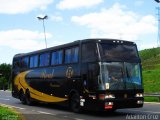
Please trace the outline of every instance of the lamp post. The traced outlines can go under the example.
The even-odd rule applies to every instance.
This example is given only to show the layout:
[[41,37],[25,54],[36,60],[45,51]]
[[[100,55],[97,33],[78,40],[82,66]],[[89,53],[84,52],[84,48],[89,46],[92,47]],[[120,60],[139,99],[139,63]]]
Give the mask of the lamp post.
[[45,41],[45,45],[47,49],[47,43],[45,30],[44,20],[49,18],[48,17],[46,14],[44,17],[36,17],[40,20],[42,20],[43,24],[44,35]]

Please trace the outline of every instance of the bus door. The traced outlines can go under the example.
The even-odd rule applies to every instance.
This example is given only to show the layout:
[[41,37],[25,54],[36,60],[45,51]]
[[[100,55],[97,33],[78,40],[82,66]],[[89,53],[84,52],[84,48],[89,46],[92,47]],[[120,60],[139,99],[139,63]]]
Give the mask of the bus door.
[[99,70],[99,66],[97,62],[97,64],[95,63],[89,63],[88,66],[88,87],[89,91],[95,92],[98,88],[98,80]]

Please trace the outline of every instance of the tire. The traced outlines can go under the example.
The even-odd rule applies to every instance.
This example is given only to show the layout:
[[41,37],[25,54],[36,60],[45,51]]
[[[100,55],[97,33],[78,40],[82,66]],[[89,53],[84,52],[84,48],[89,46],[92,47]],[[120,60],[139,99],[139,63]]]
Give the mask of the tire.
[[79,113],[81,109],[80,104],[80,98],[79,94],[76,93],[72,95],[70,101],[70,108],[73,112],[78,113]]
[[26,104],[30,106],[33,105],[33,102],[31,101],[30,92],[31,91],[27,90],[25,95],[26,99]]
[[26,104],[26,100],[25,95],[23,91],[21,91],[20,94],[19,98],[22,104]]

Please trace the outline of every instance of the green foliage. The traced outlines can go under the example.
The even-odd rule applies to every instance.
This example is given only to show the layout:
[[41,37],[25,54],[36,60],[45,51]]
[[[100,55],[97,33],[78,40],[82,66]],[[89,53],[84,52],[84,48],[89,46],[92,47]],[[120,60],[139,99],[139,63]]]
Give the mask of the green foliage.
[[157,70],[149,70],[143,71],[143,75],[142,73],[143,76],[144,90],[146,93],[152,93],[159,92],[160,94],[160,69],[155,69]]
[[19,115],[13,110],[6,107],[4,107],[0,106],[0,120],[22,120],[20,116],[21,115]]
[[7,87],[7,79],[6,81],[5,77],[1,76],[3,77],[0,77],[0,88],[3,89]]
[[[142,62],[142,66],[143,70],[142,74],[143,76],[144,92],[147,93],[160,93],[160,48],[154,48],[150,49],[146,49],[139,52]],[[153,101],[158,102],[159,100],[159,98],[155,97],[145,97],[145,101]]]
[[160,98],[156,97],[144,97],[144,100],[147,102],[160,102]]
[[11,65],[10,64],[2,63],[4,64],[0,64],[0,89],[4,88],[2,87],[5,86],[5,89],[8,84],[11,76]]
[[160,56],[160,48],[154,48],[150,49],[146,49],[139,52],[139,54],[141,58],[142,62],[148,59],[154,58],[158,56],[159,54]]
[[4,64],[0,64],[0,72],[8,81],[10,79],[11,69],[11,65],[10,64],[2,63]]

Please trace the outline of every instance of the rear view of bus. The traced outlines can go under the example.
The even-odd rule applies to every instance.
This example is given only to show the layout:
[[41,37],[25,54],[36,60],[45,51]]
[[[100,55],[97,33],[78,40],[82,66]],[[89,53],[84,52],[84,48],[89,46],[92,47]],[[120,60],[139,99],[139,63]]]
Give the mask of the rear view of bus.
[[[88,64],[88,68],[89,74],[93,74],[89,77],[88,82],[90,91],[95,91],[97,88],[97,95],[93,93],[94,94],[90,94],[90,98],[92,98],[93,100],[90,99],[90,102],[87,102],[92,106],[96,105],[94,106],[99,110],[115,110],[121,108],[133,108],[142,107],[144,98],[143,97],[142,77],[141,68],[141,61],[139,57],[137,48],[135,43],[127,41],[115,40],[105,40],[101,39],[103,40],[97,40],[95,47],[95,53],[97,57],[96,59],[99,61],[96,66],[96,63],[90,63]],[[93,99],[98,99],[97,105],[94,101],[95,100]]]

